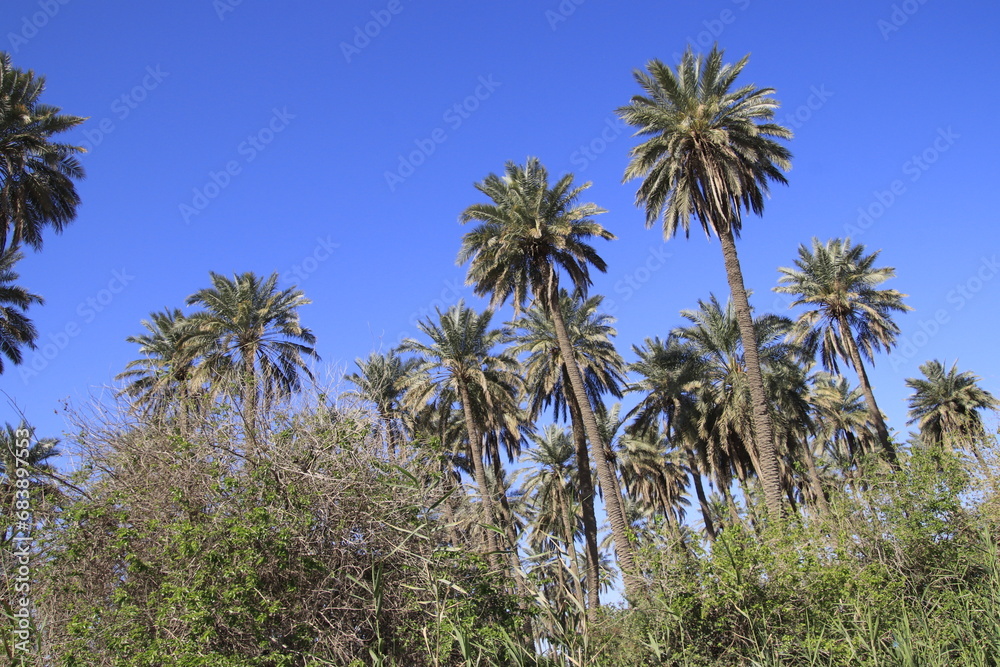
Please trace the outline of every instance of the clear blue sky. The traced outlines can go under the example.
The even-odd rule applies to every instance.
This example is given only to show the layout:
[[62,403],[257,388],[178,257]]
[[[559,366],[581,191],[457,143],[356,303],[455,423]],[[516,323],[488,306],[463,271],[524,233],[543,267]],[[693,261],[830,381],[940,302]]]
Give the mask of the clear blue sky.
[[415,320],[472,293],[455,258],[463,231],[457,214],[482,198],[472,184],[510,161],[537,155],[554,175],[569,171],[594,183],[586,197],[610,211],[599,220],[620,238],[598,246],[610,269],[594,281],[618,321],[620,350],[632,361],[631,345],[684,323],[677,313],[713,293],[728,293],[719,246],[698,234],[665,242],[633,204],[637,183],[620,183],[633,140],[612,113],[638,90],[631,73],[653,57],[672,62],[689,41],[706,51],[717,38],[730,60],[752,53],[743,81],[777,88],[779,119],[795,131],[789,186],[775,189],[762,219],[748,219],[739,250],[756,309],[788,312],[771,288],[802,242],[848,235],[881,253],[915,312],[899,317],[905,347],[878,359],[871,377],[891,428],[905,432],[905,379],[927,358],[955,359],[983,377],[986,388],[1000,393],[1000,369],[994,349],[1000,279],[1000,233],[994,201],[1000,138],[991,121],[998,101],[993,72],[1000,57],[997,2],[928,0],[798,3],[755,0],[433,2],[405,0],[336,3],[188,0],[166,3],[6,0],[0,8],[0,43],[17,65],[47,75],[44,101],[91,120],[65,139],[88,146],[78,220],[20,264],[23,285],[45,297],[46,305],[30,309],[45,347],[0,377],[0,384],[45,436],[64,432],[63,398],[79,407],[104,391],[139,350],[124,338],[141,332],[140,320],[208,285],[208,272],[280,272],[284,286],[298,285],[313,301],[300,315],[318,337],[321,373],[332,383],[358,358],[416,333]]

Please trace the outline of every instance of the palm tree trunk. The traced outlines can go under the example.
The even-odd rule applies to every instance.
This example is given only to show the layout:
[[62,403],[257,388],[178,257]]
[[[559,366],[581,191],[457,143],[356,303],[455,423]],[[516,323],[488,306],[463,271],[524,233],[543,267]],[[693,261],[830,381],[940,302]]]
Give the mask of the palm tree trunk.
[[586,438],[582,424],[582,417],[575,396],[570,395],[566,398],[570,411],[576,454],[579,490],[582,504],[584,531],[587,559],[588,599],[588,620],[596,620],[596,611],[600,605],[599,594],[600,560],[598,542],[598,531],[594,506],[595,495]]
[[[506,494],[506,490],[503,486],[503,471],[498,452],[494,452],[492,463],[500,502],[498,511],[509,543],[509,558],[518,594],[525,599],[531,597],[518,549],[519,540],[515,530],[513,512]],[[523,610],[522,643],[528,651],[533,651],[534,638],[533,623],[527,610]]]
[[852,363],[858,376],[860,385],[865,396],[870,418],[875,427],[879,441],[885,453],[887,460],[894,469],[899,469],[898,461],[895,450],[889,439],[888,431],[880,410],[877,405],[871,386],[858,349],[845,316],[841,316],[839,320],[840,329],[851,358]]
[[[479,491],[482,507],[482,520],[485,526],[495,526],[496,522],[494,509],[489,486],[487,480],[483,455],[482,440],[474,421],[471,409],[471,399],[465,382],[460,380],[459,386],[462,402],[462,408],[466,423],[472,459],[474,474]],[[499,566],[498,555],[499,550],[496,539],[496,533],[490,528],[484,527],[489,555],[489,562],[495,567]]]
[[620,494],[616,478],[607,458],[597,422],[585,388],[559,304],[558,284],[555,275],[551,274],[549,280],[548,306],[566,371],[580,410],[585,432],[589,441],[597,466],[598,477],[605,495],[605,507],[611,527],[618,562],[622,572],[626,598],[639,596],[642,588],[641,581],[637,578],[632,546],[629,541],[626,520],[619,503],[608,499],[613,494]]
[[727,276],[732,296],[736,317],[740,330],[753,407],[754,443],[758,449],[759,465],[757,472],[763,488],[770,518],[775,521],[784,517],[780,476],[774,438],[774,431],[764,385],[752,315],[737,253],[731,226],[719,234]]
[[454,503],[454,494],[455,485],[450,475],[446,474],[446,481],[444,487],[444,491],[448,496],[443,504],[443,514],[448,527],[448,533],[453,546],[457,547],[462,544],[461,536],[458,531]]
[[386,436],[386,441],[389,449],[390,458],[397,459],[400,455],[402,451],[402,446],[401,437],[397,430],[392,413],[386,410],[380,405],[377,409],[379,415],[379,419],[385,430]]
[[567,553],[570,560],[570,568],[573,578],[575,596],[581,609],[586,609],[586,602],[580,573],[575,544],[575,528],[571,513],[571,504],[564,488],[559,489],[562,510]]
[[671,502],[671,496],[669,489],[668,482],[662,472],[656,474],[656,483],[660,500],[661,510],[667,522],[669,532],[676,542],[683,546],[683,539],[678,518],[675,514],[675,506]]
[[746,513],[751,527],[755,528],[761,524],[755,508],[755,503],[745,468],[741,464],[736,467],[737,473],[737,477],[746,508]]
[[733,523],[734,526],[742,525],[747,528],[749,528],[741,517],[737,506],[731,492],[727,487],[720,485],[720,490],[726,503],[730,515],[730,519]]
[[190,401],[186,378],[184,378],[181,383],[178,390],[178,406],[177,410],[180,435],[184,438],[190,438],[191,436],[188,431],[188,412],[190,409]]
[[695,454],[692,449],[687,449],[690,471],[697,498],[698,498],[703,517],[705,528],[709,541],[715,541],[717,534],[711,516],[711,511],[704,490],[701,473],[700,473]]
[[498,455],[492,457],[492,465],[497,486],[497,495],[500,501],[500,506],[499,510],[511,550],[511,563],[515,573],[519,578],[521,571],[521,563],[518,550],[519,539],[516,532],[513,512],[503,485],[503,469]]
[[829,508],[821,482],[815,460],[814,453],[808,443],[804,443],[803,448],[811,490],[816,499],[816,504],[821,514],[825,516],[829,516]]

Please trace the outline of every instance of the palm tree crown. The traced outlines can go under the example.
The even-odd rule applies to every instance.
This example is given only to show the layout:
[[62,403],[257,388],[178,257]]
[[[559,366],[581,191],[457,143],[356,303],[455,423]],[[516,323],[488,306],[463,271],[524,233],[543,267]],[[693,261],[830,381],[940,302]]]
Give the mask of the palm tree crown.
[[865,245],[852,245],[850,240],[832,239],[824,244],[814,237],[810,248],[800,244],[795,268],[779,267],[781,275],[776,292],[798,295],[790,306],[804,306],[809,309],[797,319],[797,335],[808,347],[818,347],[821,361],[827,369],[839,373],[838,360],[851,361],[848,338],[853,340],[864,357],[871,361],[875,352],[893,345],[900,330],[892,319],[892,313],[912,310],[901,301],[905,295],[894,289],[878,289],[879,285],[896,275],[893,267],[873,267],[881,251],[865,255]]
[[956,362],[947,372],[941,361],[931,360],[919,367],[925,378],[908,378],[905,383],[915,392],[909,399],[910,424],[918,424],[921,436],[925,443],[938,446],[951,442],[975,446],[976,441],[986,435],[980,411],[998,409],[1000,403],[992,394],[978,385],[979,378],[970,371],[958,371]]
[[163,414],[175,404],[176,400],[189,394],[196,384],[195,351],[189,343],[194,330],[179,308],[151,313],[150,319],[141,321],[148,333],[126,338],[127,342],[139,344],[142,357],[129,363],[116,379],[128,381],[121,392],[135,399],[142,410],[156,414]]
[[312,380],[312,374],[304,358],[320,359],[313,346],[316,339],[312,332],[300,324],[298,307],[311,303],[297,288],[279,290],[277,286],[278,274],[274,273],[266,280],[248,271],[231,279],[213,272],[211,276],[213,287],[203,289],[188,297],[187,304],[204,306],[205,310],[191,315],[190,320],[197,330],[191,340],[218,389],[234,384],[246,400],[256,405],[259,399],[267,400],[285,396],[300,388],[302,375]]
[[662,216],[664,236],[670,238],[681,228],[688,236],[691,216],[697,216],[707,236],[729,232],[739,237],[743,209],[761,215],[770,182],[787,183],[781,171],[790,168],[790,152],[771,138],[791,139],[791,131],[770,121],[778,105],[770,88],[756,89],[752,84],[730,90],[748,61],[748,55],[735,64],[722,64],[723,52],[714,47],[707,57],[695,56],[689,47],[675,71],[657,59],[649,62],[646,72],[635,72],[635,77],[645,93],[616,111],[628,124],[638,127],[637,136],[650,137],[631,151],[632,158],[625,172],[625,180],[644,178],[637,194],[637,204],[645,205],[647,228]]
[[355,362],[360,372],[345,376],[358,390],[352,394],[372,403],[386,432],[388,442],[394,451],[399,452],[403,441],[403,422],[405,415],[403,405],[405,385],[411,376],[417,372],[420,362],[417,358],[404,358],[398,355],[396,349],[384,354],[372,352],[367,359],[356,358]]
[[497,308],[512,297],[517,313],[523,308],[530,296],[546,305],[559,293],[551,288],[559,283],[555,272],[561,267],[568,274],[578,295],[583,297],[591,283],[588,270],[591,265],[604,273],[607,265],[587,241],[594,237],[611,240],[616,237],[590,218],[607,211],[591,203],[577,204],[577,198],[590,184],[573,187],[570,173],[549,187],[547,171],[536,158],[530,158],[524,167],[508,162],[504,178],[491,174],[475,187],[491,198],[493,202],[471,205],[460,215],[462,223],[477,221],[482,223],[465,235],[458,258],[459,265],[471,260],[467,281],[478,296],[490,295],[492,308]]
[[9,54],[0,53],[0,250],[26,244],[37,250],[42,246],[42,229],[50,225],[58,234],[75,216],[80,201],[73,182],[85,174],[76,157],[83,149],[75,146],[49,141],[53,135],[69,130],[85,121],[81,117],[59,114],[60,108],[40,103],[39,98],[45,87],[45,79],[29,70],[25,72],[13,67]]

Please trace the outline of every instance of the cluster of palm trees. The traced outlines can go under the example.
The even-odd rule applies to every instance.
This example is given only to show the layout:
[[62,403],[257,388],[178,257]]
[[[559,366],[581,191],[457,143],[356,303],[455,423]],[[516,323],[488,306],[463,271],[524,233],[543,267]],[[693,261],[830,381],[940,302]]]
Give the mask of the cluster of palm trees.
[[[899,332],[892,315],[908,310],[899,291],[880,287],[894,272],[876,265],[878,254],[841,238],[801,246],[794,267],[780,269],[779,290],[804,310],[796,320],[776,314],[753,315],[735,251],[744,212],[761,213],[770,182],[783,183],[791,155],[775,140],[790,138],[790,131],[771,122],[777,104],[770,89],[733,86],[747,59],[729,66],[715,48],[706,58],[687,52],[676,70],[654,61],[635,75],[644,92],[618,111],[645,141],[633,149],[625,179],[643,178],[637,197],[650,225],[661,219],[666,237],[689,231],[692,217],[720,240],[731,293],[725,303],[713,296],[681,314],[687,324],[632,348],[637,360],[628,364],[614,347],[613,319],[600,311],[602,296],[589,294],[592,270],[607,270],[594,241],[615,239],[596,219],[605,210],[579,200],[589,184],[574,186],[572,174],[553,182],[539,160],[507,164],[503,175],[491,174],[475,186],[487,200],[468,206],[459,219],[474,226],[463,236],[457,261],[468,266],[468,282],[490,305],[481,313],[461,302],[419,323],[422,339],[407,339],[398,348],[357,360],[353,394],[371,406],[387,451],[396,460],[433,456],[453,492],[468,478],[475,493],[457,493],[440,506],[454,543],[475,542],[493,567],[509,567],[521,585],[530,568],[560,597],[593,615],[608,577],[596,506],[601,502],[627,597],[639,595],[645,585],[636,547],[645,538],[683,546],[697,539],[696,522],[710,541],[728,524],[778,522],[790,512],[824,514],[831,490],[866,465],[898,466],[898,454],[867,377],[865,362],[892,348]],[[187,317],[178,310],[159,312],[143,323],[149,333],[131,338],[144,354],[119,376],[141,410],[190,421],[186,397],[220,396],[242,410],[250,434],[267,423],[268,407],[312,377],[305,359],[316,359],[313,335],[298,322],[297,307],[309,302],[300,293],[247,273],[230,279],[212,273],[213,287],[193,294],[187,302],[205,309]],[[927,379],[908,381],[915,392],[910,412],[927,444],[963,448],[978,454],[986,432],[979,414],[998,405],[973,376],[932,362],[922,367]],[[636,396],[636,406],[624,416],[608,399]],[[514,318],[497,326],[496,311],[510,301]],[[839,373],[846,362],[859,377],[856,389]],[[522,486],[504,466],[521,460]],[[698,502],[700,522],[688,515],[691,493]],[[547,411],[554,423],[538,424]]]
[[[768,520],[761,476],[763,454],[756,446],[747,364],[734,305],[712,297],[682,314],[687,324],[633,348],[636,360],[628,364],[614,347],[612,319],[600,312],[601,296],[577,297],[562,289],[557,318],[536,301],[506,324],[493,327],[494,311],[477,312],[461,302],[418,324],[424,340],[406,340],[398,348],[357,360],[358,370],[347,378],[374,408],[388,447],[404,457],[437,456],[453,485],[465,478],[474,490],[470,505],[448,507],[448,523],[465,511],[480,529],[464,532],[458,541],[473,540],[499,566],[505,553],[521,569],[527,561],[550,587],[550,599],[571,598],[579,609],[595,610],[608,577],[595,502],[599,490],[610,526],[610,536],[628,593],[638,593],[642,584],[634,553],[643,540],[682,547],[700,539],[694,527],[699,524],[710,541],[728,524],[751,522],[755,527]],[[828,512],[828,497],[868,465],[898,466],[895,443],[885,447],[864,388],[822,368],[823,338],[858,335],[855,331],[893,331],[893,323],[876,318],[871,302],[899,302],[895,290],[875,290],[848,310],[852,328],[844,330],[806,310],[797,320],[771,313],[753,318],[753,326],[776,447],[783,510],[816,517]],[[970,372],[944,371],[939,361],[923,365],[924,379],[912,379],[911,415],[925,446],[958,448],[978,456],[987,436],[981,412],[999,405]],[[858,280],[871,287],[892,272],[871,268],[864,254],[841,260],[869,265]],[[815,249],[853,248],[841,241],[814,243],[812,249],[802,247],[803,257],[824,256]],[[795,276],[816,278],[821,263],[801,259]],[[624,416],[614,398],[635,395],[635,406]],[[561,319],[571,354],[562,355],[556,319]],[[615,540],[612,516],[617,511],[625,527],[622,541]],[[838,302],[858,294],[850,284],[842,284]],[[589,436],[583,412],[590,411],[597,437]],[[576,395],[570,376],[573,366],[584,391]],[[837,347],[862,346],[857,340],[839,340]],[[879,345],[890,347],[894,335],[886,333]],[[518,460],[514,477],[503,466]],[[696,499],[700,517],[687,512]],[[835,292],[823,278],[824,294]],[[633,571],[621,555],[631,554]],[[539,423],[549,410],[552,423]]]
[[[607,270],[595,242],[616,238],[596,220],[605,210],[580,200],[587,188],[566,175],[553,182],[537,158],[507,165],[475,186],[486,199],[463,210],[460,220],[472,226],[462,239],[457,261],[468,266],[468,282],[490,305],[481,313],[461,302],[419,323],[421,337],[357,361],[353,394],[372,407],[380,438],[394,461],[434,457],[451,494],[439,507],[454,545],[473,543],[493,567],[511,570],[523,593],[528,572],[544,583],[548,597],[594,617],[610,579],[606,550],[612,545],[627,597],[639,597],[646,583],[636,547],[647,540],[682,548],[703,536],[711,541],[728,525],[777,523],[789,514],[822,515],[832,491],[865,465],[899,466],[897,448],[879,408],[864,365],[892,348],[900,331],[892,316],[908,310],[899,291],[882,287],[894,270],[876,266],[879,253],[841,239],[801,246],[793,267],[781,268],[777,291],[793,295],[798,318],[752,312],[736,249],[745,213],[762,214],[770,183],[784,184],[791,155],[782,143],[792,132],[772,122],[778,104],[771,89],[735,84],[748,59],[727,65],[716,47],[705,57],[688,50],[675,69],[655,60],[634,75],[643,92],[617,111],[642,140],[632,151],[624,180],[641,179],[635,202],[646,210],[647,227],[661,221],[664,236],[689,235],[692,218],[720,241],[730,292],[728,301],[712,296],[681,314],[686,324],[634,347],[630,364],[615,349],[613,319],[601,312],[602,296],[589,294],[592,270]],[[276,274],[263,278],[249,272],[229,277],[212,273],[211,286],[188,296],[189,315],[177,307],[154,313],[142,323],[146,333],[128,338],[141,353],[118,377],[137,414],[194,428],[210,416],[205,407],[225,403],[244,417],[247,450],[258,447],[274,406],[314,380],[315,336],[300,323],[298,308],[310,302],[295,288],[280,290]],[[38,334],[23,312],[42,298],[14,285],[22,245],[40,249],[44,227],[58,232],[76,216],[77,148],[50,139],[83,121],[39,102],[45,80],[12,67],[8,56],[0,53],[0,358],[17,365]],[[931,361],[920,368],[925,377],[912,380],[911,417],[925,446],[963,449],[984,461],[984,412],[999,405],[972,374]],[[629,394],[637,403],[625,416],[613,401]],[[514,317],[497,325],[496,312],[510,302]],[[608,523],[608,542],[602,543],[599,505]],[[858,376],[856,389],[840,372],[846,365]],[[699,519],[688,512],[696,500]]]
[[131,398],[139,414],[160,418],[174,416],[183,423],[204,417],[205,398],[228,400],[240,411],[250,440],[270,405],[301,388],[303,378],[314,379],[307,359],[319,360],[314,348],[315,336],[300,324],[298,308],[311,302],[296,288],[278,290],[276,273],[265,279],[248,272],[231,278],[212,272],[210,276],[212,286],[198,291],[187,298],[186,304],[203,308],[189,315],[176,308],[154,313],[142,323],[148,333],[129,337],[126,341],[139,344],[142,357],[130,363],[117,378],[124,383],[122,393]]

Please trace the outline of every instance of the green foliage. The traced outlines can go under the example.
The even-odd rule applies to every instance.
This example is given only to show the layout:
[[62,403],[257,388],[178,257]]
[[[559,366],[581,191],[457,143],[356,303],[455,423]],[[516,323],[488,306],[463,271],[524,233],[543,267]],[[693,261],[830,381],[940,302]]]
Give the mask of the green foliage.
[[946,453],[914,449],[899,472],[878,472],[860,482],[867,490],[834,498],[832,516],[807,521],[793,520],[757,535],[741,526],[729,526],[707,550],[648,550],[640,560],[648,564],[647,577],[654,585],[651,597],[632,610],[614,610],[607,624],[597,627],[593,641],[602,649],[594,665],[678,664],[683,665],[777,665],[994,664],[1000,654],[1000,567],[992,520],[967,503],[970,478],[962,461]]
[[66,664],[149,666],[159,665],[284,667],[357,663],[367,665],[451,665],[460,659],[453,634],[458,631],[481,655],[505,655],[504,633],[517,635],[519,601],[507,594],[509,580],[487,572],[478,557],[440,549],[436,526],[425,518],[440,492],[415,475],[377,457],[382,445],[368,441],[373,430],[354,416],[317,412],[290,415],[275,422],[293,424],[269,439],[267,454],[245,458],[220,440],[228,431],[219,426],[180,436],[153,425],[90,431],[92,466],[107,472],[88,481],[88,495],[79,497],[61,517],[62,529],[48,535],[46,548],[50,556],[39,576],[39,613],[46,626],[46,649]]

